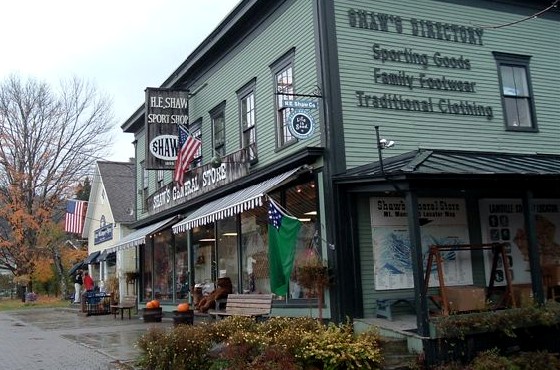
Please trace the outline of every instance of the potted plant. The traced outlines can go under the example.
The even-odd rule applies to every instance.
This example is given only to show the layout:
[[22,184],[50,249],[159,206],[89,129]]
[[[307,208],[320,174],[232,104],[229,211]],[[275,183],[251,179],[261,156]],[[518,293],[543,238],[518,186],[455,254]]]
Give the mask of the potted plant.
[[106,293],[110,294],[110,304],[117,304],[119,301],[120,296],[119,289],[119,281],[117,277],[116,276],[112,276],[107,279],[107,280],[105,284],[105,289]]
[[193,325],[194,317],[194,311],[190,307],[189,303],[179,303],[176,310],[173,311],[174,316],[173,317],[174,326],[178,325],[183,324]]
[[126,273],[125,271],[125,276],[127,284],[131,284],[135,282],[138,278],[139,277],[139,273],[135,271],[127,271]]
[[146,303],[146,307],[142,309],[142,314],[144,322],[148,323],[149,322],[161,322],[163,313],[162,308],[159,301],[154,299],[154,300],[149,301]]
[[560,305],[556,302],[548,302],[544,305],[536,305],[518,308],[512,308],[496,311],[487,311],[436,317],[430,320],[431,337],[444,337],[448,338],[457,337],[463,339],[468,335],[483,333],[500,332],[510,337],[516,337],[515,331],[522,328],[541,327],[554,327],[560,325]]
[[312,296],[316,296],[318,300],[319,319],[322,319],[322,310],[324,294],[325,289],[329,287],[330,283],[328,268],[317,252],[315,248],[309,248],[296,260],[295,277],[298,285],[309,290]]

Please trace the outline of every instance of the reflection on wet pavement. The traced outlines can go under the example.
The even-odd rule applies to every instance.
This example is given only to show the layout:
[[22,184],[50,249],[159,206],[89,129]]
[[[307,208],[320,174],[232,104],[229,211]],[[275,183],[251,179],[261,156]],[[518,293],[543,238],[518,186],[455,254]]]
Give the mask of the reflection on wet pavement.
[[78,343],[107,355],[121,362],[129,362],[135,360],[138,356],[139,352],[135,345],[139,337],[147,331],[151,326],[166,327],[171,327],[173,322],[164,320],[160,323],[145,323],[136,315],[130,320],[126,319],[120,320],[119,316],[115,319],[112,315],[86,316],[73,309],[64,309],[34,310],[15,312],[11,315],[26,324],[35,326],[45,331],[58,332],[62,338]]

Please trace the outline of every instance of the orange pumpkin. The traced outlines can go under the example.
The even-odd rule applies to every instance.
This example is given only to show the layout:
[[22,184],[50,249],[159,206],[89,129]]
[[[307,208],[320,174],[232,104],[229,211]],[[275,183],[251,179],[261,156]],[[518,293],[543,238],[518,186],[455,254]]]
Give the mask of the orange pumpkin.
[[190,307],[191,306],[187,303],[180,303],[179,305],[178,303],[177,310],[179,312],[185,312],[189,311]]
[[160,307],[160,303],[159,301],[154,299],[155,300],[150,301],[153,302],[154,307],[152,308],[158,308]]
[[154,301],[148,301],[146,304],[146,308],[149,309],[151,309],[156,308],[154,304]]

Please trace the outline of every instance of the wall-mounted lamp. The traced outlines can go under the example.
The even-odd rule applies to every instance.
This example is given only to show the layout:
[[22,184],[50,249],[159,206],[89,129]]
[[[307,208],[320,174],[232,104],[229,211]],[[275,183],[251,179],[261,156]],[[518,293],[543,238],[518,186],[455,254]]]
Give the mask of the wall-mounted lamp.
[[247,163],[250,159],[250,153],[255,153],[255,144],[251,144],[251,145],[241,148],[238,152],[227,155],[225,157],[230,159],[226,161],[223,160],[222,155],[213,148],[214,155],[211,160],[210,164],[212,168],[218,168],[224,163],[231,163],[240,164]]
[[377,145],[380,168],[380,171],[383,176],[384,175],[384,171],[382,154],[382,150],[385,149],[393,147],[396,143],[392,140],[380,139],[379,130],[379,126],[375,126]]
[[218,168],[221,166],[222,162],[222,158],[220,154],[216,152],[213,158],[211,160],[211,167],[214,168]]
[[394,146],[395,142],[391,140],[389,141],[385,139],[381,139],[380,141],[379,139],[379,145],[381,148],[382,149],[390,148]]

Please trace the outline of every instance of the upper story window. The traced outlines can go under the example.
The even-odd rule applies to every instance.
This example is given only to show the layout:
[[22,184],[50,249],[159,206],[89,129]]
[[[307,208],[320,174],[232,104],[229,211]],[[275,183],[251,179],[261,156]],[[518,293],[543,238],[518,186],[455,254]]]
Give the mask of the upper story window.
[[210,113],[212,129],[212,146],[215,152],[222,156],[226,155],[225,140],[225,101],[212,110]]
[[510,130],[531,131],[537,131],[534,102],[531,85],[529,67],[530,56],[526,56],[494,52],[494,55],[497,63],[501,90],[503,110],[505,119],[506,129]]
[[241,144],[242,148],[248,148],[249,152],[249,161],[254,163],[257,159],[256,146],[256,123],[255,100],[255,91],[256,79],[254,79],[237,92],[239,103],[239,108],[241,131],[242,135],[241,140]]
[[149,173],[147,169],[146,170],[145,162],[143,161],[141,162],[142,180],[142,189],[146,189],[147,191],[149,184]]
[[[201,141],[202,141],[202,129],[201,131],[202,123],[202,118],[199,118],[191,124],[189,124],[188,129],[189,133],[195,138]],[[202,147],[201,145],[195,154],[195,155],[192,162],[191,163],[191,168],[197,167],[201,165],[202,165]]]
[[140,190],[139,195],[141,195],[142,207],[142,211],[143,213],[147,212],[148,207],[147,206],[147,201],[149,189],[149,173],[147,169],[146,170],[146,165],[145,161],[141,161],[140,165],[142,173],[142,181]]
[[158,189],[164,186],[164,170],[157,170],[157,187]]
[[294,86],[294,71],[293,67],[294,61],[294,49],[292,49],[277,61],[270,66],[274,77],[274,91],[276,95],[275,110],[276,108],[277,142],[277,147],[282,147],[291,142],[295,141],[296,139],[289,130],[287,125],[288,119],[293,110],[292,108],[284,108],[283,100],[293,100],[295,91]]

